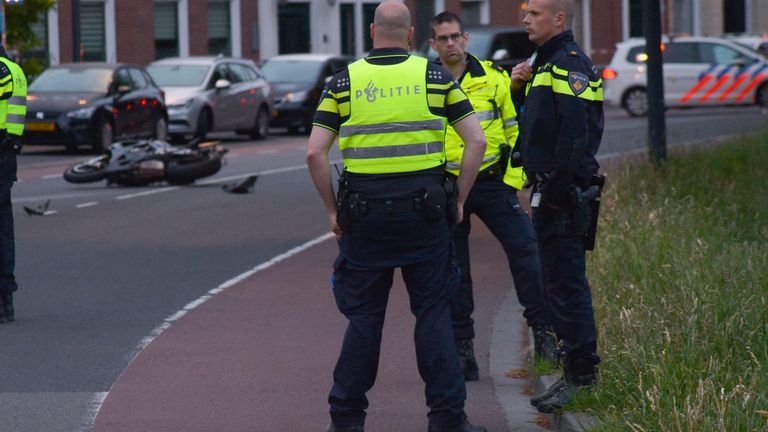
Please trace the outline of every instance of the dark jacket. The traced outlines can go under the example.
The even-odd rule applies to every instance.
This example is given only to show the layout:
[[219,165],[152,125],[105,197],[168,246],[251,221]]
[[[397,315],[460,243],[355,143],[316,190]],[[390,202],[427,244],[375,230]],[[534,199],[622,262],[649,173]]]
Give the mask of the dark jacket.
[[575,42],[572,32],[568,30],[556,36],[538,48],[533,68],[534,72],[526,87],[524,103],[519,118],[522,159],[530,178],[538,173],[548,177],[541,203],[560,207],[567,203],[569,188],[572,184],[588,182],[590,176],[597,173],[599,165],[595,158],[602,137],[603,127],[603,105],[602,82],[593,63]]

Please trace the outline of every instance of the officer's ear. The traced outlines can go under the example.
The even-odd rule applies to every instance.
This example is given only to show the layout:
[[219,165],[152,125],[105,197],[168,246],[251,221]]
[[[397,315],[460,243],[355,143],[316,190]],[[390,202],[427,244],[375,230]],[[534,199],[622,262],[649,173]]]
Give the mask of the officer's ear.
[[369,29],[371,40],[375,40],[375,24],[373,23],[371,23]]

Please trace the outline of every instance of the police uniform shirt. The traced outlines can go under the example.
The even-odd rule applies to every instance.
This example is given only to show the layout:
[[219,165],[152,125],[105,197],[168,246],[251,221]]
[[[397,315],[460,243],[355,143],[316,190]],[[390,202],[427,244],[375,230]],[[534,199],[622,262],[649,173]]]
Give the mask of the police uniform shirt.
[[599,165],[595,157],[602,137],[603,127],[603,109],[602,82],[594,65],[574,41],[572,30],[568,30],[554,37],[538,48],[533,75],[527,85],[523,108],[519,114],[522,158],[527,172],[550,175],[541,203],[557,206],[567,204],[569,186],[598,172]]
[[[350,183],[350,189],[360,192],[370,198],[382,198],[416,196],[423,187],[426,182],[441,182],[445,171],[443,165],[429,170],[394,174],[363,174],[347,173]],[[449,124],[454,124],[474,112],[472,105],[458,84],[442,66],[429,62],[426,74],[427,89],[425,100],[432,114],[446,118]],[[348,69],[344,68],[335,74],[325,88],[314,118],[313,126],[326,128],[338,135],[341,124],[350,117],[350,77]],[[404,49],[396,48],[379,48],[371,51],[369,56],[365,59],[368,63],[376,65],[394,65],[407,60],[410,54]],[[439,104],[427,95],[445,95]]]

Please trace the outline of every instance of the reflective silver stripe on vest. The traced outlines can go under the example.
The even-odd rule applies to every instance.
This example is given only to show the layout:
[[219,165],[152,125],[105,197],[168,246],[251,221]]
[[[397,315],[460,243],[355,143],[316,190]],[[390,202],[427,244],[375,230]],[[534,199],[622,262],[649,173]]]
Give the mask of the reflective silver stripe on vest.
[[442,119],[411,122],[394,122],[355,126],[342,126],[340,132],[340,137],[347,137],[356,135],[390,133],[413,132],[428,130],[445,130],[445,125]]
[[485,110],[487,111],[482,111],[476,112],[479,121],[492,120],[496,119],[496,111],[494,110]]
[[[483,158],[481,165],[490,162],[494,161],[500,158],[500,154],[495,154],[497,155],[494,155]],[[456,170],[461,168],[461,164],[457,162],[452,162],[450,161],[446,163],[446,168],[448,169],[452,169]]]
[[514,119],[508,119],[506,120],[505,121],[505,128],[512,128],[518,124],[518,121]]
[[382,158],[399,157],[431,154],[436,153],[442,153],[444,148],[444,142],[432,142],[413,144],[373,147],[355,148],[348,148],[341,151],[342,155],[344,159],[369,159]]
[[20,96],[12,96],[12,97],[8,99],[8,103],[14,105],[21,105],[26,106],[26,101],[27,101],[26,97]]
[[25,122],[25,115],[15,114],[8,114],[7,116],[6,123],[24,124]]

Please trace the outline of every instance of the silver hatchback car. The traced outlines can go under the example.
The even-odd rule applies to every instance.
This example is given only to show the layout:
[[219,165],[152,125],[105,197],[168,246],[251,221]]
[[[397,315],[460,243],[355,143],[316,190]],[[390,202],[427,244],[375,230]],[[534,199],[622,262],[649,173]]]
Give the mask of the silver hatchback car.
[[270,85],[257,66],[250,60],[224,57],[191,57],[163,59],[152,63],[146,68],[152,78],[165,92],[169,120],[168,133],[172,140],[181,140],[190,135],[203,139],[209,132],[234,131],[239,134],[246,134],[255,139],[265,139],[268,134],[269,125],[273,114],[273,97]]

